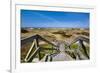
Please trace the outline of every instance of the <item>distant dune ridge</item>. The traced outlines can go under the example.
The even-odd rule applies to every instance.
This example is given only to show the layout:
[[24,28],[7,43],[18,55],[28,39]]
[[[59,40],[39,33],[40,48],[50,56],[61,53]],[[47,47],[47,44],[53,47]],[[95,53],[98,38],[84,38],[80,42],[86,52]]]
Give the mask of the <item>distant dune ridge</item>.
[[72,40],[77,37],[80,36],[90,37],[89,36],[89,29],[87,28],[23,28],[25,29],[21,29],[21,38],[26,38],[32,36],[36,34],[38,34],[46,38],[51,41],[56,40],[64,40],[62,41],[67,40]]

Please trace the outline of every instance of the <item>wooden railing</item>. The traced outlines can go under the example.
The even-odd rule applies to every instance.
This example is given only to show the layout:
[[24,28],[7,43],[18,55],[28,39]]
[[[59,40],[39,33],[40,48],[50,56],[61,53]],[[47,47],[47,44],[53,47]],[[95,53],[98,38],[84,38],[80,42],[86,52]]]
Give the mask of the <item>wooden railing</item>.
[[[55,44],[51,42],[39,35],[35,35],[28,38],[24,39],[21,40],[21,44],[22,46],[29,42],[32,42],[32,44],[27,54],[26,55],[25,59],[23,60],[26,62],[32,62],[36,55],[38,55],[39,62],[40,61],[42,60],[47,61],[52,61],[54,56],[57,56],[55,55],[59,54],[60,50],[59,52],[59,46],[58,48],[59,44]],[[83,41],[87,43],[88,45],[89,43],[89,39],[84,37],[77,37],[77,38],[72,41],[72,42],[68,44],[69,43],[65,43],[66,46],[67,44],[66,52],[69,52],[74,54],[75,58],[72,59],[89,59],[89,55],[86,50],[86,48],[83,42]],[[47,54],[45,54],[44,58],[41,59],[41,56],[40,51],[42,50],[39,43],[39,40],[43,41],[53,46],[51,50],[57,50],[57,53]],[[77,43],[75,42],[79,42],[79,48],[75,49],[76,50],[72,49],[71,50],[71,46],[73,43]],[[82,49],[83,49],[84,53],[84,54],[79,50]],[[32,50],[34,47],[35,49],[35,50],[33,53]]]
[[[68,43],[66,44],[68,47],[67,47],[68,49],[66,51],[72,52],[71,53],[74,53],[74,55],[75,55],[76,59],[77,59],[78,56],[78,59],[89,59],[90,57],[89,57],[89,54],[87,53],[87,49],[83,42],[87,43],[89,45],[89,38],[83,37],[82,36],[80,37],[75,38],[72,42],[68,44]],[[78,42],[78,48],[77,49],[74,49],[75,50],[71,49],[71,45],[75,43]],[[80,50],[83,50],[83,52],[80,51]],[[84,52],[84,53],[83,53]]]
[[[28,38],[24,39],[21,40],[21,45],[24,45],[29,42],[32,42],[32,44],[24,60],[26,62],[32,62],[32,61],[37,54],[38,54],[39,60],[41,60],[41,55],[40,54],[41,48],[40,47],[39,40],[43,41],[55,47],[58,47],[56,45],[47,40],[41,36],[39,35],[34,35],[36,36],[32,36]],[[31,53],[33,48],[35,48],[35,51],[32,53]],[[53,48],[52,49],[53,51]]]

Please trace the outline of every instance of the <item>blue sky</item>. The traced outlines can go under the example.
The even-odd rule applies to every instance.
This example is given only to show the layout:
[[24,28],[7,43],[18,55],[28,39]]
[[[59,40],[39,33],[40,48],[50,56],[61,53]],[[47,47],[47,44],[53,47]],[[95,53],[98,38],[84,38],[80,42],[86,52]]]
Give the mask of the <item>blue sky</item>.
[[89,13],[75,12],[62,12],[58,11],[60,12],[52,11],[46,11],[32,10],[21,10],[21,27],[34,27],[34,28],[38,27],[43,28],[48,27],[55,28],[53,27],[58,28],[89,28],[89,16],[90,18]]

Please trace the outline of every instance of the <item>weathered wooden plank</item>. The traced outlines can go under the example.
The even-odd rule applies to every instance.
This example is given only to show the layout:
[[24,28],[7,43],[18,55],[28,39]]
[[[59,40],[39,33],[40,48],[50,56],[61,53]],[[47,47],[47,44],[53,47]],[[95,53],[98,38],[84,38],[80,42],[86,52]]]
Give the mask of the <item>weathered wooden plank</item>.
[[29,58],[27,61],[28,62],[32,62],[32,61],[37,54],[40,49],[39,50],[39,46]]
[[80,60],[87,60],[88,58],[78,49],[76,50],[77,56],[77,58]]
[[32,36],[21,40],[21,45],[23,45],[29,42],[31,42],[35,39],[38,39],[44,41],[49,44],[54,45],[52,46],[58,47],[53,43],[52,43],[46,39],[41,36],[37,34],[38,35],[34,35]]
[[36,40],[37,36],[32,36],[21,40],[21,45],[23,45],[29,42],[32,42],[35,38]]
[[29,57],[32,50],[35,45],[34,40],[33,41],[33,42],[25,58],[25,61],[27,61],[28,57]]
[[[36,48],[38,48],[39,47],[40,49],[39,44],[39,39],[37,38],[39,38],[38,36],[35,40],[35,44],[36,42],[35,47]],[[39,48],[38,55],[39,60],[41,60],[40,50]]]
[[80,40],[85,41],[87,43],[89,43],[89,38],[83,37],[81,36],[76,38],[69,44],[72,44]]
[[89,60],[88,52],[87,54],[86,47],[84,45],[82,40],[79,40],[80,46],[83,50],[85,54],[85,55]]

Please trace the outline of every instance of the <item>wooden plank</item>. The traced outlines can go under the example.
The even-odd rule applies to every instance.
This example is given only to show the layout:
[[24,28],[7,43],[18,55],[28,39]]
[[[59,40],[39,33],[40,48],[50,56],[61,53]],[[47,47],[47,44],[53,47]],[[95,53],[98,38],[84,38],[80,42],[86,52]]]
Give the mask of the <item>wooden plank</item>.
[[85,54],[85,55],[89,60],[88,52],[87,54],[86,47],[84,45],[82,40],[79,40],[80,46],[83,50]]
[[76,52],[77,54],[77,56],[79,60],[87,60],[88,59],[78,48]]
[[32,36],[21,40],[21,45],[23,45],[29,42],[31,42],[35,39],[37,39],[47,42],[47,43],[52,45],[56,47],[57,47],[57,46],[46,39],[41,36],[37,34],[38,35],[34,35]]
[[32,36],[21,40],[21,45],[23,45],[29,42],[32,42],[35,38],[36,40],[37,36]]
[[87,43],[89,43],[89,38],[83,37],[81,36],[76,38],[69,44],[72,44],[80,40],[82,40],[86,42]]
[[34,52],[29,58],[27,61],[28,62],[32,62],[32,61],[37,54],[39,50],[39,47],[37,47],[37,48]]
[[32,50],[35,45],[34,40],[33,42],[25,58],[25,61],[27,61],[28,57],[29,57]]
[[[35,48],[38,48],[39,46],[39,37],[35,39],[36,45],[35,43]],[[41,59],[41,57],[40,50],[39,48],[38,55],[40,61]]]

